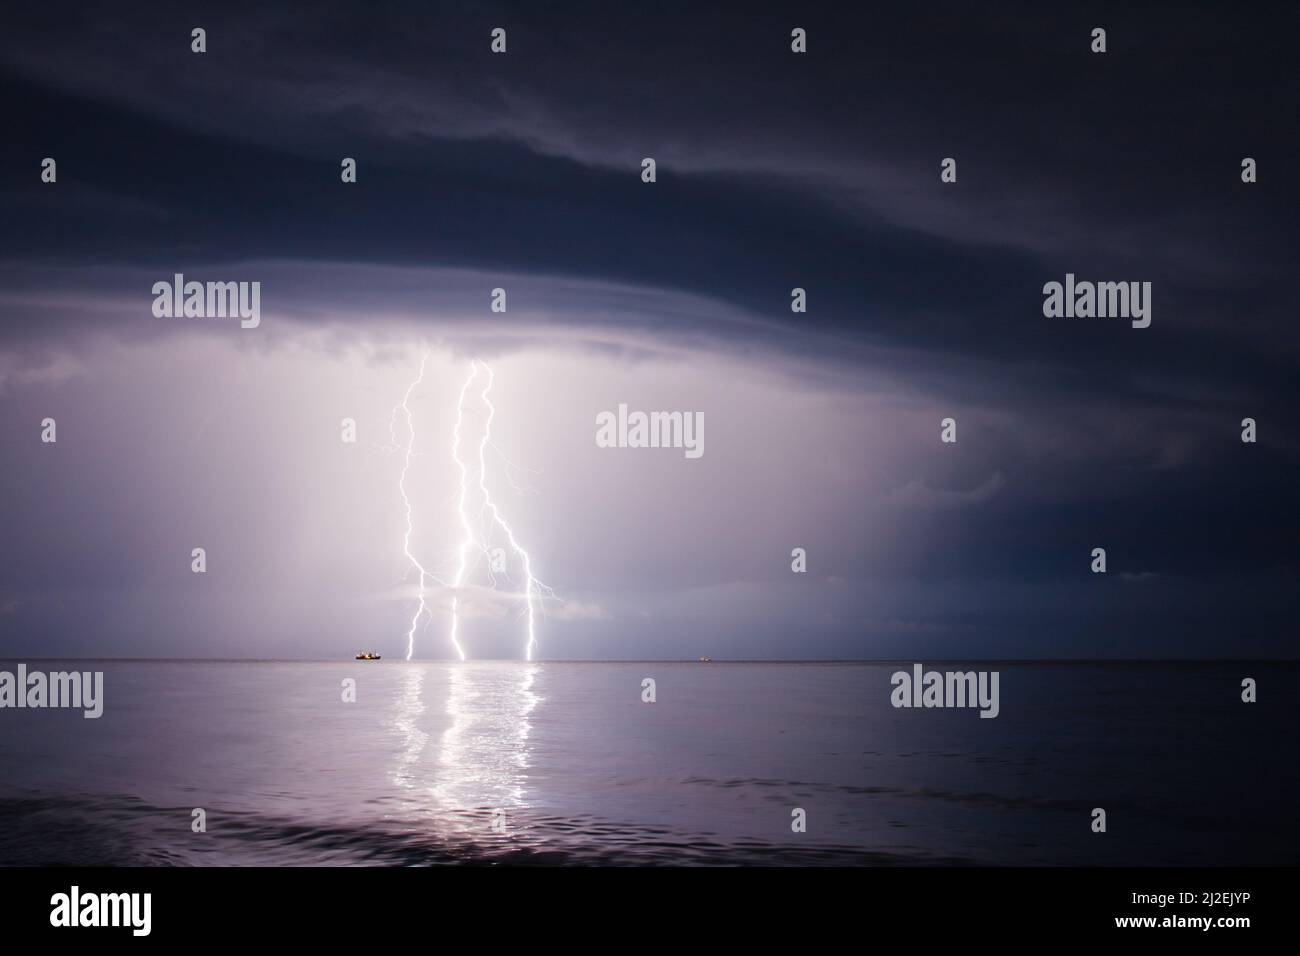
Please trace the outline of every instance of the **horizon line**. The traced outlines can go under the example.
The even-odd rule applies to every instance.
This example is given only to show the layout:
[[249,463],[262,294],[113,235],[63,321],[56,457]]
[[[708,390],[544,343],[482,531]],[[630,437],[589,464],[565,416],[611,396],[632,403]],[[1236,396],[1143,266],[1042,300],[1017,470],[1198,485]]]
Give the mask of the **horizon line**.
[[[460,660],[441,658],[407,660],[400,657],[381,658],[380,662],[407,664],[468,664],[475,663],[536,664],[621,664],[704,663],[727,664],[917,664],[925,661],[913,658],[723,658],[640,658],[628,659],[560,658],[551,659],[487,658]],[[1299,657],[1209,657],[1149,658],[1137,657],[1068,658],[931,657],[926,659],[934,663],[1061,664],[1140,664],[1277,663],[1300,663]],[[78,661],[199,663],[377,663],[353,658],[181,657],[114,657],[96,656],[58,657],[30,655],[21,657],[0,657],[0,663],[30,661]]]

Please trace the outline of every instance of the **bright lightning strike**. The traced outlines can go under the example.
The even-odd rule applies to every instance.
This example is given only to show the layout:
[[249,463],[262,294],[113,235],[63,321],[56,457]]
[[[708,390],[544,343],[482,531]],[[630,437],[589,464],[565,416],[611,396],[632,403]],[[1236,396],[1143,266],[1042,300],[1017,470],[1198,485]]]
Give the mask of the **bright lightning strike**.
[[[533,576],[531,556],[518,542],[511,527],[492,498],[486,482],[486,450],[491,444],[491,426],[497,412],[489,396],[494,380],[494,372],[484,363],[474,359],[458,395],[451,453],[459,474],[457,509],[463,536],[456,551],[456,571],[451,583],[451,615],[450,640],[460,660],[467,658],[460,640],[461,590],[471,569],[470,552],[489,553],[490,528],[480,527],[486,524],[498,528],[504,533],[511,550],[521,562],[525,578],[523,594],[526,606],[527,640],[524,650],[526,659],[530,661],[537,645],[536,626],[540,600],[556,596],[552,590]],[[408,386],[400,404],[394,407],[391,424],[393,446],[397,448],[396,425],[399,410],[405,414],[407,436],[402,469],[398,484],[405,510],[406,528],[403,540],[403,553],[419,576],[418,603],[407,631],[407,661],[413,658],[415,634],[423,618],[431,613],[426,596],[430,580],[447,588],[448,584],[430,572],[411,551],[411,540],[414,530],[413,510],[406,483],[413,455],[416,436],[413,415],[409,404],[412,393],[423,381],[429,352],[426,348],[422,356],[417,376]],[[471,470],[461,453],[467,396],[481,373],[485,381],[477,396],[487,412],[478,446],[476,491],[481,500],[478,531],[471,520],[468,506],[471,493]],[[510,463],[506,460],[506,479],[515,488],[509,474]]]
[[532,573],[530,556],[517,542],[510,526],[502,517],[486,486],[486,468],[485,451],[491,437],[491,426],[496,410],[488,396],[494,382],[494,374],[488,366],[482,365],[488,377],[481,393],[481,400],[488,410],[482,438],[479,447],[479,482],[485,508],[491,511],[494,521],[502,528],[512,549],[521,559],[525,577],[525,598],[527,610],[527,629],[528,641],[525,648],[525,660],[531,660],[536,641],[535,624],[536,619],[535,594],[536,583]]
[[406,490],[406,479],[410,466],[415,438],[414,420],[409,405],[409,400],[414,388],[422,382],[429,353],[427,349],[422,356],[417,378],[410,383],[399,407],[405,412],[408,436],[403,466],[399,480],[399,488],[405,508],[406,529],[403,541],[403,553],[419,573],[419,589],[418,606],[412,618],[407,634],[407,645],[406,660],[411,660],[414,646],[414,635],[420,619],[427,611],[425,595],[428,572],[410,550],[410,541],[413,529],[412,506]]
[[[459,470],[460,478],[458,509],[464,535],[458,551],[458,566],[453,582],[453,590],[462,587],[468,567],[467,557],[471,547],[487,552],[486,536],[476,533],[466,508],[469,487],[469,469],[461,455],[461,434],[466,396],[481,371],[486,378],[478,397],[488,411],[478,447],[478,490],[482,499],[482,514],[490,513],[493,524],[503,531],[512,551],[520,558],[525,576],[524,591],[527,619],[527,641],[525,647],[525,659],[531,660],[536,644],[537,602],[541,596],[550,596],[550,589],[533,577],[531,556],[518,542],[512,529],[493,500],[486,483],[486,450],[491,441],[491,427],[496,410],[489,397],[494,380],[494,372],[484,363],[474,359],[471,363],[469,374],[461,389],[457,407],[457,419],[453,434],[452,456]],[[453,594],[451,605],[451,639],[459,651],[459,597]]]
[[461,432],[464,415],[464,400],[470,385],[477,374],[477,363],[471,363],[471,371],[460,391],[457,403],[457,416],[453,431],[452,456],[459,470],[459,484],[458,511],[464,535],[457,552],[458,563],[452,586],[450,638],[462,661],[465,656],[458,639],[459,619],[459,596],[456,592],[462,586],[467,569],[467,550],[477,542],[474,530],[468,519],[465,507],[467,494],[468,470],[460,455]]

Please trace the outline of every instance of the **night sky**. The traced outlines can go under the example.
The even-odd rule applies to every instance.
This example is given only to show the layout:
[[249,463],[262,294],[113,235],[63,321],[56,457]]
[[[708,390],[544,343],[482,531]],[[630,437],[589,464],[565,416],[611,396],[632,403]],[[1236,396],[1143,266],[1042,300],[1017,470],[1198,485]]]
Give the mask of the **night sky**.
[[[1006,5],[834,5],[402,4],[160,4],[42,4],[6,11],[0,35],[0,444],[0,656],[340,657],[365,647],[399,655],[417,591],[402,551],[401,442],[391,415],[428,348],[429,372],[413,396],[413,545],[442,569],[457,547],[451,439],[457,394],[473,358],[495,369],[492,488],[555,594],[538,632],[541,658],[894,658],[1293,657],[1297,581],[1297,245],[1295,16],[1280,5]],[[595,447],[595,415],[618,407],[703,411],[706,453]],[[153,316],[151,286],[178,273],[200,280],[260,281],[262,324]],[[1043,316],[1043,284],[1078,279],[1152,283],[1152,322]],[[464,592],[473,657],[517,655],[519,593],[476,576]],[[447,589],[433,587],[416,657],[447,657]],[[339,441],[341,418],[358,421],[357,444]],[[792,28],[807,30],[808,53],[790,52]],[[792,288],[807,289],[808,313],[790,311]],[[1107,53],[1090,52],[1092,28],[1107,29]],[[357,159],[357,183],[340,182],[342,158]],[[202,546],[210,570],[192,574],[190,549]],[[510,295],[505,315],[488,310],[495,287]],[[507,53],[490,52],[492,28],[507,30]],[[794,547],[807,549],[808,573],[791,573]],[[943,158],[957,159],[957,183],[940,182]],[[191,53],[192,28],[207,30],[207,53]],[[42,158],[57,159],[57,183],[41,182]],[[45,416],[57,419],[57,443],[40,441]],[[1258,161],[1258,182],[1242,182],[1242,158]],[[957,443],[939,441],[945,417],[957,420]],[[1089,570],[1095,547],[1106,548],[1107,573]],[[642,158],[657,160],[657,182],[641,181]],[[1241,442],[1245,417],[1257,420],[1258,441]]]

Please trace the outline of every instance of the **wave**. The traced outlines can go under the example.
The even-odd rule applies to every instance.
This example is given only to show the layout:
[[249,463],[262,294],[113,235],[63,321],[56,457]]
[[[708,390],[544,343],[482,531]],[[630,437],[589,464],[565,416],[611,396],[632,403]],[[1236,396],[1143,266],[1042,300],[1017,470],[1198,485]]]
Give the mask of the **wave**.
[[917,852],[885,852],[826,842],[777,843],[752,839],[722,839],[711,833],[680,833],[667,828],[626,824],[595,818],[515,813],[507,832],[487,838],[477,835],[490,830],[491,808],[460,811],[432,819],[380,819],[369,823],[308,821],[241,811],[209,811],[207,833],[190,832],[191,807],[154,806],[133,795],[108,796],[59,794],[0,798],[0,866],[190,866],[213,865],[290,866],[337,865],[384,866],[504,865],[517,866],[807,866],[972,865],[976,860]]

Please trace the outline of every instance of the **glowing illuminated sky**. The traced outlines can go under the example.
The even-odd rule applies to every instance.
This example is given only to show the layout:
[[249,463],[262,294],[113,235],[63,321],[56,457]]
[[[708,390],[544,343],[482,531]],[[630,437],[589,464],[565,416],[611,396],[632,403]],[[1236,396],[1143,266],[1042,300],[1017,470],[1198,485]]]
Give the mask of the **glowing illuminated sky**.
[[[407,484],[416,521],[411,548],[444,568],[460,542],[450,444],[458,389],[474,356],[495,370],[491,492],[560,596],[538,628],[541,658],[1288,655],[1296,605],[1296,376],[1294,113],[1297,82],[1284,38],[1244,21],[1225,33],[1210,14],[1107,14],[1113,53],[1100,65],[1057,23],[958,6],[913,25],[801,5],[812,53],[788,55],[789,17],[577,6],[563,21],[524,6],[314,5],[310,16],[144,4],[103,19],[75,8],[23,8],[0,35],[4,115],[0,276],[0,654],[339,657],[366,646],[401,657],[415,604],[391,416],[429,348],[427,371],[409,401],[418,429]],[[1042,318],[1041,285],[1066,274],[1154,283],[1153,328]],[[173,275],[262,282],[262,327],[153,318],[149,288]],[[622,404],[704,412],[706,454],[596,448],[595,416]],[[484,655],[518,654],[518,606],[471,587],[465,628]],[[443,592],[416,655],[450,656]],[[1242,155],[1260,157],[1261,181],[1244,192],[1235,172]],[[485,39],[493,25],[510,29],[510,53],[493,58]],[[959,157],[959,186],[939,187],[938,160]],[[1087,574],[1088,553],[1106,546],[1111,574]],[[1261,422],[1258,446],[1236,440],[1245,415]],[[937,443],[944,416],[959,419],[958,445]],[[192,26],[208,28],[209,54],[188,52]],[[339,183],[340,157],[358,158],[358,184]],[[791,287],[808,288],[809,314],[790,314]],[[45,155],[59,159],[57,186],[37,181]],[[491,288],[508,289],[509,313],[488,312]],[[58,445],[39,443],[39,421],[58,419]],[[794,546],[808,548],[809,574],[789,573]],[[208,549],[209,573],[189,573],[193,546]],[[657,157],[659,182],[640,183],[641,157]],[[338,441],[342,417],[358,421],[357,445]]]

